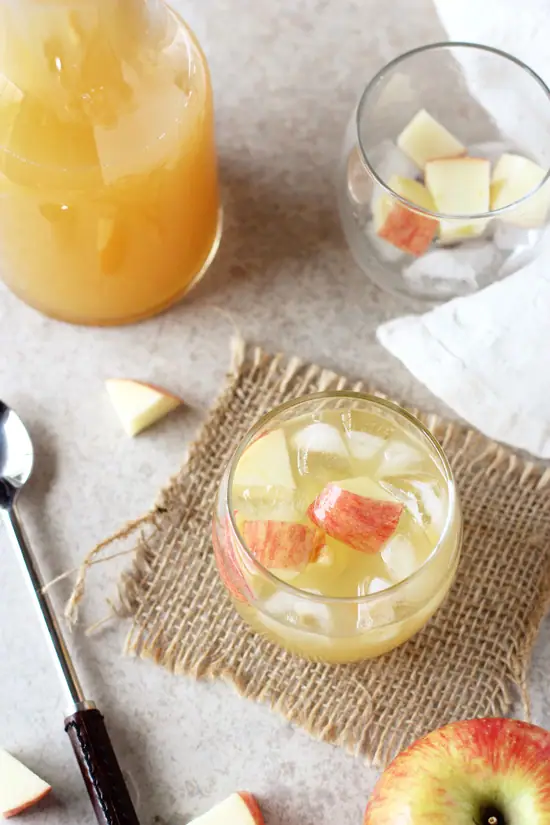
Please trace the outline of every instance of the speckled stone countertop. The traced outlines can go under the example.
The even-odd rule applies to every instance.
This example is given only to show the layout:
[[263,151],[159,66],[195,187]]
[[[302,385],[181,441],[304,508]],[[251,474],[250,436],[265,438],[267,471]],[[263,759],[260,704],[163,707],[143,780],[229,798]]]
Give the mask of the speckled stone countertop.
[[[342,134],[361,85],[390,58],[413,46],[445,37],[428,0],[281,0],[269,3],[256,0],[202,0],[188,17],[206,46],[215,86],[227,226],[222,247],[211,273],[188,299],[165,315],[137,326],[103,331],[65,326],[40,317],[0,287],[0,396],[16,407],[31,428],[37,447],[37,470],[21,510],[47,579],[77,564],[85,549],[149,507],[159,486],[175,471],[189,442],[220,388],[228,363],[231,328],[213,307],[229,309],[248,340],[375,381],[389,391],[440,411],[442,407],[374,342],[377,323],[411,309],[404,303],[386,296],[367,283],[344,246],[335,211],[333,176]],[[138,794],[142,822],[180,825],[236,789],[251,789],[263,800],[268,825],[358,825],[377,772],[342,751],[313,740],[265,708],[242,699],[221,683],[200,684],[172,676],[148,663],[120,657],[124,628],[112,626],[90,640],[79,632],[70,641],[87,687],[107,715],[119,755]],[[50,779],[56,795],[24,820],[39,825],[93,825],[93,816],[62,725],[63,699],[15,560],[4,535],[0,534],[2,593],[0,601],[0,743]],[[103,380],[116,374],[157,380],[185,396],[189,406],[133,442],[123,436],[104,395]],[[536,649],[531,678],[534,720],[549,726],[550,624],[547,620]],[[90,622],[104,614],[103,597],[112,572],[97,569],[92,578],[84,620]],[[55,592],[58,606],[68,593],[64,584]]]

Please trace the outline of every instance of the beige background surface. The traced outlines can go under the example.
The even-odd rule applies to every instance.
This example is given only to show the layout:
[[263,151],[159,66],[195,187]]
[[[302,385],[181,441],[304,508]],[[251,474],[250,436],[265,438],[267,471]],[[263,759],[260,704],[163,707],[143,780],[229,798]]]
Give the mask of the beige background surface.
[[[159,318],[135,327],[102,331],[67,327],[39,317],[0,287],[0,397],[17,408],[31,429],[37,446],[37,472],[21,509],[47,579],[72,566],[93,543],[149,506],[157,490],[184,458],[186,447],[220,387],[228,363],[231,328],[213,307],[230,309],[247,339],[270,349],[291,352],[378,383],[387,390],[442,411],[432,398],[373,340],[376,324],[410,308],[369,286],[344,247],[336,216],[332,180],[341,136],[360,87],[383,63],[409,47],[443,37],[429,0],[278,0],[202,0],[189,15],[207,48],[215,86],[227,227],[219,257],[205,281],[184,303]],[[183,823],[237,788],[249,788],[265,801],[267,825],[329,825],[359,822],[377,773],[345,753],[309,739],[263,707],[241,700],[227,686],[174,678],[146,663],[119,658],[123,629],[111,627],[93,640],[77,634],[71,642],[88,689],[106,713],[121,759],[138,793],[142,823]],[[55,797],[24,821],[46,825],[91,825],[94,819],[62,728],[63,700],[13,555],[0,533],[0,743],[41,772],[55,787]],[[104,393],[103,379],[115,375],[153,379],[184,395],[190,406],[133,442],[123,436]],[[537,647],[532,676],[535,721],[550,724],[547,689],[550,660],[547,620]],[[101,617],[112,572],[95,570],[85,620]],[[56,593],[60,604],[68,589],[62,585]]]

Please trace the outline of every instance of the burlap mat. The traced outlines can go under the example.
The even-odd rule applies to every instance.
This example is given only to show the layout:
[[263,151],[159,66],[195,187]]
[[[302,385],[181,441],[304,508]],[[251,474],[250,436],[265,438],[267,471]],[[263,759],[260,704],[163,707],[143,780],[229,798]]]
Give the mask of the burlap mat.
[[517,690],[527,706],[526,675],[533,643],[547,605],[550,591],[550,471],[528,462],[474,432],[429,415],[419,415],[439,439],[450,458],[462,497],[465,521],[464,550],[457,578],[448,600],[424,630],[408,643],[380,659],[347,666],[333,666],[296,659],[250,631],[232,607],[217,575],[211,543],[211,516],[221,474],[235,446],[258,417],[278,404],[299,395],[330,388],[367,389],[314,366],[267,355],[256,349],[243,355],[190,452],[188,461],[164,491],[154,513],[155,527],[137,544],[134,568],[119,583],[123,605],[133,620],[125,651],[153,660],[178,674],[223,679],[231,683],[247,698],[269,703],[277,711],[318,738],[341,745],[377,764],[383,764],[400,748],[435,727],[460,718],[507,713]]

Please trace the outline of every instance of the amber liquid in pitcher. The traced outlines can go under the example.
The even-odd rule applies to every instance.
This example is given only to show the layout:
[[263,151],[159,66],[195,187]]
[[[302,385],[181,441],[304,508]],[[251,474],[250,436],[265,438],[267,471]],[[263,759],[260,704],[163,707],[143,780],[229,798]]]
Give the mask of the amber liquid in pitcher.
[[134,321],[158,312],[182,296],[207,268],[219,241],[220,218],[211,84],[205,58],[190,31],[164,3],[132,0],[116,5],[107,0],[7,0],[0,5],[0,251],[3,279],[15,294],[46,314],[75,323],[110,324]]

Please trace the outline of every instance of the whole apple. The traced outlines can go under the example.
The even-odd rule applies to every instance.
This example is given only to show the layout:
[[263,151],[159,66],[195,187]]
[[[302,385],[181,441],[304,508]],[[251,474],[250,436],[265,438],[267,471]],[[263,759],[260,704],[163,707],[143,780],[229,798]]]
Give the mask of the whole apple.
[[550,825],[550,732],[518,720],[487,718],[458,722],[436,730],[415,743],[396,757],[378,781],[366,810],[364,825]]

